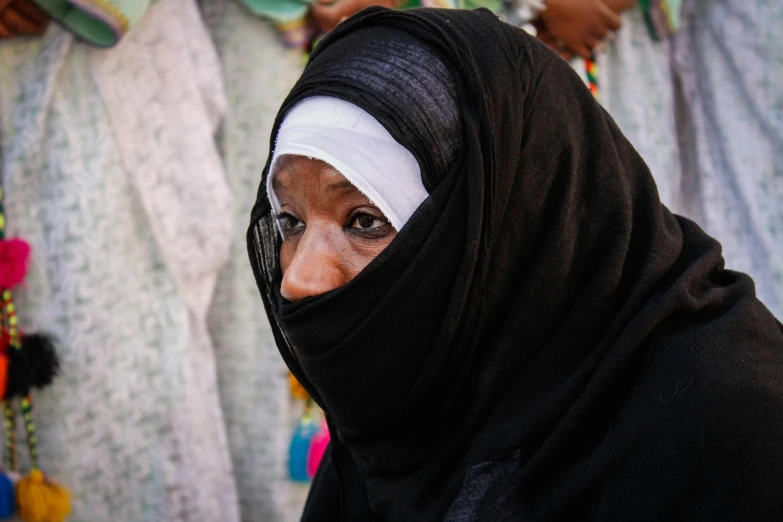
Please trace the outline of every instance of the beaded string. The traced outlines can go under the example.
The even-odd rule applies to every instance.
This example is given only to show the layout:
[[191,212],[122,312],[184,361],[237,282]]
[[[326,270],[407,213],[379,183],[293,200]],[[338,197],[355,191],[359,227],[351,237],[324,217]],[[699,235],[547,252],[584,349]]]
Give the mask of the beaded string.
[[[9,469],[15,472],[17,468],[15,417],[13,400],[18,397],[26,432],[26,439],[30,455],[30,473],[19,480],[14,487],[17,511],[22,519],[30,522],[37,521],[63,522],[71,511],[70,497],[67,489],[45,477],[39,468],[36,431],[33,416],[33,404],[29,390],[47,386],[57,374],[59,365],[53,341],[45,335],[39,334],[24,337],[18,326],[18,319],[11,289],[24,280],[30,245],[19,239],[6,240],[4,208],[2,202],[2,189],[0,189],[0,243],[2,247],[4,264],[0,281],[0,341],[2,348],[14,355],[8,359],[8,374],[13,376],[10,382],[6,380],[3,400]],[[8,511],[8,505],[3,498],[4,506]]]
[[[20,350],[22,346],[21,339],[18,328],[18,320],[11,290],[7,289],[2,291],[0,298],[2,305],[2,314],[5,324],[2,326],[7,330],[10,337],[10,345],[12,349]],[[0,231],[0,239],[2,239],[2,234]]]
[[4,415],[5,416],[4,423],[6,439],[6,459],[9,471],[17,471],[17,466],[15,440],[15,413],[13,408],[9,401],[3,401]]
[[30,396],[28,395],[21,400],[22,413],[25,424],[28,445],[30,456],[31,469],[35,470],[39,469],[38,461],[37,440],[34,423],[32,415],[32,402]]
[[599,99],[599,85],[598,80],[599,80],[597,63],[596,63],[594,54],[590,58],[585,60],[585,64],[588,87],[596,99]]
[[[3,399],[5,433],[6,437],[6,458],[9,470],[16,471],[17,467],[15,436],[15,414],[13,406],[10,399]],[[15,325],[13,329],[16,334],[16,340],[10,328],[11,322],[8,313],[9,308],[12,313],[16,312],[11,302],[11,307],[6,305],[5,296],[6,292],[9,292],[9,300],[11,293],[7,290],[3,292],[3,301],[0,310],[0,329],[8,332],[10,338],[9,349],[20,349],[20,343],[18,337],[18,332]],[[0,240],[5,239],[5,228],[6,224],[3,200],[3,191],[0,187]],[[16,318],[14,313],[14,323],[16,323]]]
[[[0,295],[0,319],[2,323],[0,330],[7,332],[9,339],[9,350],[22,350],[22,341],[18,325],[18,319],[11,289],[5,288]],[[37,440],[32,413],[32,401],[29,394],[21,400],[21,405],[31,462],[32,469],[38,469],[38,461]],[[7,459],[11,470],[15,471],[17,466],[15,444],[15,413],[11,401],[7,399],[3,401],[5,414]],[[6,238],[6,224],[2,188],[0,188],[0,242]]]

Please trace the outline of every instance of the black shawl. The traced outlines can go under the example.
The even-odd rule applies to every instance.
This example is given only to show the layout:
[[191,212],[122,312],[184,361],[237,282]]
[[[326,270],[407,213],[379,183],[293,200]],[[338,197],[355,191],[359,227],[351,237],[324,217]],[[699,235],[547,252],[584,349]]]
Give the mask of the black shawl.
[[[280,111],[274,132],[290,106],[309,95],[332,95],[351,101],[374,115],[420,162],[429,197],[386,250],[350,283],[326,294],[291,304],[279,296],[278,238],[262,182],[248,235],[249,253],[277,343],[288,366],[326,412],[334,441],[315,481],[303,520],[401,521],[720,520],[779,520],[783,511],[783,338],[780,325],[756,298],[750,277],[724,269],[720,245],[688,220],[672,215],[660,202],[649,169],[569,66],[537,41],[485,11],[417,10],[400,13],[373,7],[344,23],[321,43]],[[400,40],[400,32],[419,40],[444,62],[452,75],[462,120],[460,157],[448,168],[435,124],[404,103],[405,86],[362,82],[347,73],[384,60],[382,49]]]

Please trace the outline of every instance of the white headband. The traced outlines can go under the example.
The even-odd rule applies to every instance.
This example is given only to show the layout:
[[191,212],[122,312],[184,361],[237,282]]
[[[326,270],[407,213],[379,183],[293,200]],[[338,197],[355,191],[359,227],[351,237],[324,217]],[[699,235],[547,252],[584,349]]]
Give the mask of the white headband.
[[286,115],[277,135],[274,153],[267,182],[267,193],[274,213],[280,213],[280,204],[271,184],[277,160],[283,155],[298,155],[320,160],[332,166],[378,207],[398,232],[428,195],[422,182],[418,163],[411,153],[396,141],[384,127],[372,116],[354,104],[335,98],[319,96],[304,99],[295,105]]

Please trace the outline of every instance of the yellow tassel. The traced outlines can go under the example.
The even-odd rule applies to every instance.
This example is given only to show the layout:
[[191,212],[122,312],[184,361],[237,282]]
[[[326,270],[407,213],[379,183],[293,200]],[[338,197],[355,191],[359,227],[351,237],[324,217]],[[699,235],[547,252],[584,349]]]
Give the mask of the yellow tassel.
[[16,488],[17,504],[20,515],[25,522],[63,522],[71,510],[69,494],[67,490],[54,482],[46,479],[40,470],[34,469],[30,474],[19,481]]
[[292,374],[289,373],[289,388],[290,392],[294,399],[298,400],[307,401],[310,397],[308,393]]

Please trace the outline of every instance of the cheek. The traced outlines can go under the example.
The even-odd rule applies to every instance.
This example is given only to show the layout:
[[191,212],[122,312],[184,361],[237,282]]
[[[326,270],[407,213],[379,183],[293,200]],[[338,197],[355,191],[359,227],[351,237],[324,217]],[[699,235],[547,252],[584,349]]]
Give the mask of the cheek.
[[385,250],[398,233],[394,232],[385,237],[368,242],[359,240],[350,241],[350,247],[345,251],[344,260],[345,264],[348,268],[351,280],[357,275]]

